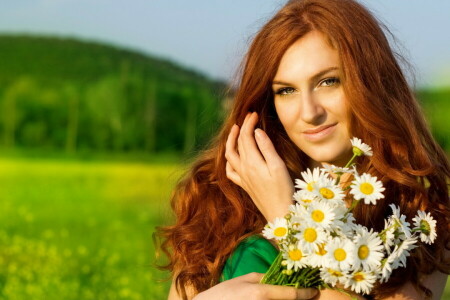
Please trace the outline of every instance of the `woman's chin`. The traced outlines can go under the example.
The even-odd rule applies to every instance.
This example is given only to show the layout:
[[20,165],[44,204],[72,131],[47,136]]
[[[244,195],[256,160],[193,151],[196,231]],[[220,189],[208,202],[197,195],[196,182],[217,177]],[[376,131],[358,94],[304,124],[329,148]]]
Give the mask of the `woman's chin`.
[[327,155],[319,156],[310,155],[311,160],[309,166],[313,168],[318,167],[322,167],[325,165],[323,164],[333,165],[341,167],[344,167],[351,158],[351,154],[349,155],[335,156],[331,156]]

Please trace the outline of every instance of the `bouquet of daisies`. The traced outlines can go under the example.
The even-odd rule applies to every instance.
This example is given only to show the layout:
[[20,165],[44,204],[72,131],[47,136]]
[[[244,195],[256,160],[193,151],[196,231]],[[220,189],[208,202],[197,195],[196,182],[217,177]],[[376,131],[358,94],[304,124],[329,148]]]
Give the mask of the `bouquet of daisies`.
[[[354,137],[351,142],[353,146],[353,157],[345,167],[328,166],[324,169],[307,170],[301,174],[304,180],[296,179],[295,205],[291,205],[289,214],[284,218],[278,218],[272,223],[268,223],[263,231],[263,235],[268,239],[276,240],[281,251],[263,278],[262,283],[300,287],[335,287],[340,286],[358,293],[369,294],[377,281],[386,282],[394,269],[406,266],[406,261],[410,251],[416,247],[419,239],[424,243],[432,244],[436,237],[436,222],[429,213],[419,211],[413,222],[413,227],[400,212],[398,207],[391,205],[392,215],[385,219],[384,231],[376,232],[356,223],[351,210],[361,201],[368,205],[376,205],[377,200],[384,198],[383,192],[385,189],[380,181],[368,174],[358,174],[353,162],[360,155],[372,156],[372,151],[370,147]],[[352,182],[344,188],[340,184],[341,177],[347,173],[354,177]],[[350,208],[345,205],[344,198],[353,197]],[[345,194],[348,189],[349,195]]]

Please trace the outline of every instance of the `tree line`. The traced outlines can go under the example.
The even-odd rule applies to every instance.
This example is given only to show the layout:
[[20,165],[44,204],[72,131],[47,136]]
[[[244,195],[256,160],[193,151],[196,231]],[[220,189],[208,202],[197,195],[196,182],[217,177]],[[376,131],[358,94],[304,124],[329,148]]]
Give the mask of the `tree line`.
[[0,66],[0,145],[4,147],[33,147],[58,149],[73,153],[80,150],[97,151],[131,152],[135,151],[156,152],[171,151],[188,153],[204,145],[216,131],[222,119],[222,101],[225,84],[213,81],[195,72],[183,69],[169,62],[155,59],[136,53],[102,45],[71,40],[22,36],[2,36],[0,40],[0,54],[8,62]]

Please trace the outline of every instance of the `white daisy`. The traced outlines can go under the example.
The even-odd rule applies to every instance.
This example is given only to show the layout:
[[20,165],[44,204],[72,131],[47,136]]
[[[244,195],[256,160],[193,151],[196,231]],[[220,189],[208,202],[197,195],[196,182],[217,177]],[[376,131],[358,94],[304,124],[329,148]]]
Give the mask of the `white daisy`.
[[420,237],[421,241],[427,244],[432,244],[436,238],[437,237],[436,228],[436,220],[434,220],[430,213],[428,213],[418,210],[417,214],[413,220],[415,228],[416,229],[420,230]]
[[389,279],[391,275],[393,270],[392,265],[396,258],[395,255],[390,254],[387,258],[382,260],[382,263],[378,270],[378,275],[380,279],[380,283],[387,282]]
[[311,192],[312,192],[314,188],[314,184],[321,179],[327,176],[324,172],[319,169],[321,168],[314,168],[312,172],[309,168],[304,172],[301,172],[301,173],[303,180],[297,179],[295,181],[296,184],[295,187],[304,190]]
[[369,272],[361,270],[357,271],[355,271],[351,273],[350,273],[344,286],[346,288],[350,287],[352,291],[353,291],[359,294],[363,293],[364,294],[369,294],[373,287],[377,277],[373,272]]
[[324,282],[331,285],[332,286],[334,286],[339,283],[341,284],[345,284],[346,280],[346,274],[342,270],[325,267],[324,267],[320,269],[320,275]]
[[289,208],[290,214],[290,220],[289,222],[292,228],[296,230],[298,230],[302,223],[304,223],[303,216],[306,210],[306,208],[304,206],[297,203],[298,204],[292,205],[291,204]]
[[379,236],[383,243],[386,251],[389,255],[392,251],[391,247],[394,246],[395,242],[395,225],[394,227],[391,221],[385,219],[384,222],[385,222],[385,226],[383,231],[382,232]]
[[369,231],[367,227],[360,224],[354,224],[353,228],[355,237],[358,235],[360,235],[360,236],[365,234]]
[[342,218],[352,215],[352,214],[345,205],[343,207],[342,205],[338,206],[335,205],[333,208],[333,210],[335,214],[336,219],[340,219],[345,223],[347,223],[350,219],[346,221]]
[[406,221],[406,216],[401,214],[400,212],[400,208],[394,205],[395,204],[389,204],[390,208],[392,209],[393,213],[388,219],[389,223],[394,226],[395,230],[394,234],[396,237],[395,243],[398,244],[400,241],[410,237],[411,235],[411,231],[409,222]]
[[294,200],[298,203],[306,206],[313,202],[316,197],[313,193],[306,190],[304,190],[300,189],[302,190],[297,190],[293,195]]
[[361,139],[355,137],[351,139],[351,143],[353,147],[353,153],[358,156],[366,155],[367,156],[372,156],[373,154],[372,150],[370,146],[362,142]]
[[303,216],[306,223],[313,224],[316,226],[326,229],[333,225],[335,218],[335,214],[333,210],[327,202],[314,202],[304,210]]
[[325,173],[332,174],[341,175],[345,173],[355,174],[355,169],[353,168],[340,167],[330,164],[325,164],[321,170],[323,172],[327,172]]
[[331,236],[334,237],[340,237],[345,238],[349,236],[353,236],[353,229],[352,225],[349,224],[340,220],[336,220],[335,222],[335,226],[329,231]]
[[294,236],[299,240],[300,247],[306,251],[304,252],[310,253],[315,252],[319,250],[319,245],[323,243],[327,240],[328,236],[322,228],[312,225],[301,226],[301,231]]
[[376,269],[381,263],[381,261],[384,256],[383,249],[384,251],[383,243],[379,237],[377,232],[368,231],[367,229],[361,229],[358,233],[354,239],[355,246],[353,256],[355,257],[354,268],[357,269],[361,267],[366,271],[370,271]]
[[354,263],[354,257],[350,254],[354,252],[354,247],[353,242],[349,240],[344,238],[335,238],[329,241],[325,247],[326,252],[325,257],[326,261],[327,259],[327,263],[332,269],[349,270]]
[[399,244],[396,245],[391,255],[396,259],[392,262],[392,267],[393,269],[397,269],[399,267],[406,267],[406,263],[407,257],[411,256],[410,255],[410,251],[418,246],[416,245],[417,241],[417,237],[416,239],[415,235],[404,240]]
[[385,197],[382,193],[385,189],[380,181],[377,181],[377,177],[373,177],[366,173],[365,173],[360,176],[355,176],[355,179],[352,181],[350,193],[353,194],[356,200],[364,199],[364,204],[376,204],[376,200],[378,200]]
[[400,209],[400,207],[395,205],[396,204],[390,204],[389,207],[391,208],[393,215],[394,215],[399,218],[401,214]]
[[286,262],[286,266],[288,270],[292,270],[297,271],[302,268],[306,266],[307,257],[298,244],[291,244],[288,246],[284,246],[283,249],[282,254],[283,258]]
[[288,234],[288,221],[284,218],[276,218],[274,222],[274,223],[269,222],[265,227],[263,231],[263,235],[268,239],[274,239],[278,241],[280,241],[286,238]]
[[311,253],[308,257],[308,264],[313,267],[316,268],[327,267],[323,264],[327,262],[326,261],[324,257],[327,252],[326,253],[325,246],[327,244],[323,243],[318,245],[318,250],[314,252]]
[[334,222],[335,226],[333,232],[340,236],[349,236],[353,235],[354,227],[356,226],[355,221],[356,221],[352,213],[347,211],[349,210],[344,206],[337,206],[333,209],[336,215],[336,221]]
[[326,178],[320,178],[314,185],[313,193],[320,199],[334,205],[341,206],[346,206],[343,200],[345,195],[341,188],[340,188],[333,183],[333,180]]
[[289,206],[289,210],[292,216],[295,216],[302,217],[306,211],[306,208],[302,205],[298,203],[297,203]]

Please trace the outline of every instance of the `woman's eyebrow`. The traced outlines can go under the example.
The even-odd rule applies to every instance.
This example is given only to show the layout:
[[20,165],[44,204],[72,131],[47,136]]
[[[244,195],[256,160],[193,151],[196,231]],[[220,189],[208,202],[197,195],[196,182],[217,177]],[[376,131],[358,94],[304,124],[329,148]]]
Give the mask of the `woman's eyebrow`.
[[[340,68],[333,66],[320,71],[314,75],[309,79],[314,80],[322,76],[331,71],[337,70]],[[281,85],[294,85],[291,83],[275,80],[272,83],[272,85],[278,84]]]

